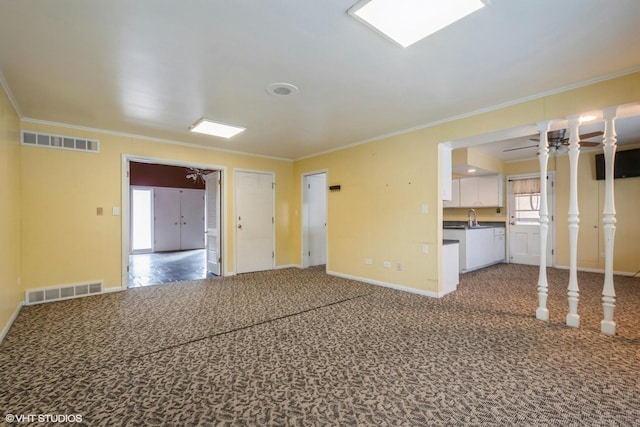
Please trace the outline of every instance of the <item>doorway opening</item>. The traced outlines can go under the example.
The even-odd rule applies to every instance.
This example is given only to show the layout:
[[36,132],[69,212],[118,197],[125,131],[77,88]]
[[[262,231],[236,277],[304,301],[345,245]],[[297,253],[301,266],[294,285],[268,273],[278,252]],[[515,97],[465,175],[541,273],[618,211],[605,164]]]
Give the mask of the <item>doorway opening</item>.
[[154,197],[152,188],[131,186],[131,254],[149,253],[153,251],[153,199]]
[[[122,288],[152,285],[178,281],[203,279],[207,277],[222,276],[223,242],[222,226],[223,222],[222,183],[225,168],[216,166],[182,163],[123,155],[123,201],[122,205],[123,263]],[[209,259],[215,254],[215,261]]]
[[306,173],[302,177],[302,268],[324,265],[326,269],[327,257],[327,172],[325,171]]

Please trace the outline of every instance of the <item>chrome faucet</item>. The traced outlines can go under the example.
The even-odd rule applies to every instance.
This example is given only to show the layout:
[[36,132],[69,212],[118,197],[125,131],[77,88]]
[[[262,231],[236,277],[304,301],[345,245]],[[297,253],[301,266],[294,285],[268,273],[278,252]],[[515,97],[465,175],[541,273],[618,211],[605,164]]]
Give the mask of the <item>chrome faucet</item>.
[[[478,227],[479,224],[478,223],[477,214],[475,210],[473,209],[469,209],[467,214],[469,227],[471,228],[476,227]],[[471,218],[471,214],[473,214],[474,220],[473,218],[473,222]]]

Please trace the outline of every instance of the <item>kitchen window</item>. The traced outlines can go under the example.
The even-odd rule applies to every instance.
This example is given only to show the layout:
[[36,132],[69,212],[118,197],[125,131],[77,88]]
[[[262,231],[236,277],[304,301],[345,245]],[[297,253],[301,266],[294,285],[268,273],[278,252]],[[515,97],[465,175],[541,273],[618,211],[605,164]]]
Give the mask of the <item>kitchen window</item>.
[[540,178],[527,178],[527,179],[512,180],[512,188],[514,200],[514,219],[516,224],[521,225],[528,225],[538,224],[540,219],[540,213],[539,213],[541,197],[540,196]]

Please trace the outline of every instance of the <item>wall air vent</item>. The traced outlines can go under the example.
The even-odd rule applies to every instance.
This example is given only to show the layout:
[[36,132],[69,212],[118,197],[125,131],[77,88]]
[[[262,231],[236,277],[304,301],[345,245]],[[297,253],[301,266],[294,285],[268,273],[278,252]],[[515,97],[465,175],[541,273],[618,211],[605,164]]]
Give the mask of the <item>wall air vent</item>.
[[30,305],[48,302],[58,301],[103,293],[103,282],[101,281],[95,282],[67,285],[42,289],[37,289],[27,290],[25,293],[25,305]]
[[99,152],[99,141],[95,140],[48,134],[26,131],[22,131],[22,138],[21,140],[23,145],[54,148],[87,152]]

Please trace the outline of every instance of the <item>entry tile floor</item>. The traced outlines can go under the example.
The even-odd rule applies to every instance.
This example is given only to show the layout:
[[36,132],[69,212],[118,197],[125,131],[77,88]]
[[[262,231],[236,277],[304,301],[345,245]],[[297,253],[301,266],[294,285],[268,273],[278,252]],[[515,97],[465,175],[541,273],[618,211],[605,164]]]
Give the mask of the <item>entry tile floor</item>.
[[199,249],[197,250],[192,250],[173,252],[164,252],[130,255],[129,260],[129,287],[136,287],[159,284],[178,281],[202,279],[206,277],[214,277],[211,273],[207,273],[206,268],[205,249]]

